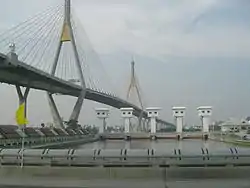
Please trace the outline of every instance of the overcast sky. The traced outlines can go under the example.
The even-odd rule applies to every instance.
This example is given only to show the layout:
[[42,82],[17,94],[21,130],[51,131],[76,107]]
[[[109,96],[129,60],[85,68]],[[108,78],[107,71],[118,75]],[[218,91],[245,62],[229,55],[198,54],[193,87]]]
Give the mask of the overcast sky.
[[[158,106],[162,108],[161,117],[169,121],[173,121],[171,109],[172,106],[187,106],[187,112],[186,121],[190,124],[200,122],[195,109],[201,105],[211,105],[214,109],[213,120],[227,119],[231,117],[242,118],[250,114],[250,52],[250,2],[246,0],[72,0],[72,5],[86,32],[95,50],[98,54],[109,77],[112,81],[116,90],[120,95],[125,96],[128,83],[131,57],[135,56],[137,76],[139,80],[146,106]],[[23,21],[52,4],[59,2],[61,0],[24,0],[20,1],[14,0],[0,0],[1,6],[4,7],[0,13],[0,30],[2,31]],[[29,111],[29,121],[33,124],[51,121],[50,113],[44,91],[32,91],[28,99]],[[14,86],[0,84],[0,91],[0,119],[1,123],[14,123],[14,116],[18,101]],[[81,114],[80,123],[97,122],[94,113],[94,107],[101,105],[86,101]],[[61,96],[56,98],[63,117],[67,120],[75,99],[70,97]],[[117,110],[114,110],[110,122],[117,123],[121,121]]]

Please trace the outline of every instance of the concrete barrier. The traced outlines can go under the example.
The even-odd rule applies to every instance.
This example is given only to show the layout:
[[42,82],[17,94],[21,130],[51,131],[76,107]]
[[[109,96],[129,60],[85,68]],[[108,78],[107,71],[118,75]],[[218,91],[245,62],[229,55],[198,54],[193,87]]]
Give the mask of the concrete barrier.
[[40,187],[47,188],[64,188],[68,187],[75,188],[85,187],[92,188],[125,188],[129,187],[144,188],[160,187],[179,188],[199,188],[203,187],[206,188],[213,187],[226,188],[245,187],[249,187],[250,182],[249,178],[250,168],[239,167],[235,168],[234,167],[220,168],[173,168],[103,168],[99,167],[95,168],[79,168],[57,167],[26,167],[22,168],[18,167],[0,167],[0,187],[7,188],[32,188],[36,188]]
[[124,179],[149,179],[153,180],[162,179],[164,175],[169,180],[175,180],[198,179],[235,179],[239,178],[244,179],[249,179],[250,168],[242,167],[227,167],[222,168],[218,167],[210,168],[203,167],[205,168],[160,168],[157,167],[153,168],[145,168],[141,167],[127,168],[119,167],[117,168],[87,167],[82,168],[72,167],[71,168],[65,167],[10,167],[5,166],[0,168],[0,178],[6,178],[21,179],[36,177],[36,178],[59,179],[78,180],[101,179],[119,180]]

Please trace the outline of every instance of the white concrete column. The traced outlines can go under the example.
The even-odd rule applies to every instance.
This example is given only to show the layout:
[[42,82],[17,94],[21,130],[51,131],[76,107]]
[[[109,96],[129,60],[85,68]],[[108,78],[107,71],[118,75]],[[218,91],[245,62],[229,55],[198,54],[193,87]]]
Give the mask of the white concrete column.
[[124,118],[124,132],[126,133],[130,133],[130,118]]
[[147,114],[150,119],[151,136],[153,139],[157,139],[156,136],[156,132],[157,128],[156,119],[159,115],[160,108],[154,107],[149,107],[151,108],[146,108]]
[[124,120],[124,130],[125,134],[129,134],[130,132],[130,120],[133,116],[133,108],[122,108],[120,109],[121,111],[121,115]]
[[150,118],[151,130],[151,134],[155,134],[156,132],[156,117],[152,117]]
[[202,124],[203,130],[202,128],[203,133],[203,137],[206,139],[208,138],[209,134],[209,130],[210,120],[212,113],[212,107],[210,106],[202,106],[197,108],[199,117],[201,118]]
[[104,134],[106,129],[106,120],[109,116],[109,109],[105,108],[97,108],[95,109],[97,117],[97,118],[101,120],[102,122],[102,124],[100,124],[99,129],[99,134]]
[[183,118],[179,117],[177,117],[176,120],[176,128],[177,126],[176,133],[178,134],[182,134],[183,128]]
[[185,114],[186,108],[184,107],[174,107],[172,108],[173,114],[174,118],[175,116],[176,128],[176,135],[178,139],[181,139],[182,137],[183,128],[183,124],[184,120],[183,121]]
[[106,121],[104,117],[102,120],[102,124],[100,124],[99,129],[99,134],[103,134],[105,131],[105,127],[106,129],[105,125],[105,121]]

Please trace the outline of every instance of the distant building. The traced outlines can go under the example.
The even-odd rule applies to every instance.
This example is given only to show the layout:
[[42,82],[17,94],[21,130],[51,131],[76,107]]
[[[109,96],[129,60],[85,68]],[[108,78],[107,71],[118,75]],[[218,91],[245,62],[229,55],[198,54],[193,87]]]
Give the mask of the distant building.
[[250,121],[250,117],[249,115],[246,119],[249,123]]
[[193,127],[192,125],[193,129],[198,130],[202,130],[202,125],[193,125]]
[[247,120],[243,119],[245,120],[240,120],[231,118],[231,119],[228,120],[224,122],[219,125],[221,127],[221,131],[224,132],[239,132],[241,130],[248,130],[250,128],[250,124]]

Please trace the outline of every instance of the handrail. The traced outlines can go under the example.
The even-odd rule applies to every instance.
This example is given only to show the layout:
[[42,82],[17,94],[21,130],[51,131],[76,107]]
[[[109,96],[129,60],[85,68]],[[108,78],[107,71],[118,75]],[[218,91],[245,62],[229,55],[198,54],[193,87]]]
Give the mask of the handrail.
[[[94,166],[112,167],[113,166],[125,166],[130,167],[143,166],[147,167],[156,166],[162,167],[163,166],[191,167],[204,166],[208,167],[217,166],[226,166],[230,165],[235,166],[250,166],[250,150],[243,150],[235,148],[228,148],[222,151],[210,151],[206,148],[207,153],[201,152],[205,149],[200,147],[200,150],[196,150],[193,154],[189,153],[186,153],[186,150],[168,150],[164,151],[155,149],[87,149],[59,149],[61,150],[49,149],[46,150],[42,149],[24,149],[23,159],[19,149],[4,149],[0,150],[0,165],[19,165],[22,160],[24,161],[24,165],[39,165],[62,166],[75,166],[79,167]],[[173,152],[178,151],[180,152]]]

